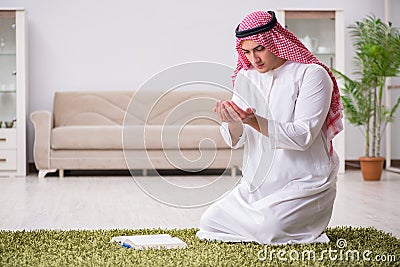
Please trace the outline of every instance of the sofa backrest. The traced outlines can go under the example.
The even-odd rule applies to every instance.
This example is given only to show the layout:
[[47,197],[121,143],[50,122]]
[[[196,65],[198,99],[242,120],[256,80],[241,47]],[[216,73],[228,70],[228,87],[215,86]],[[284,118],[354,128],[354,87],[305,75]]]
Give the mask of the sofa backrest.
[[123,125],[125,120],[125,124],[132,125],[158,125],[162,124],[167,125],[179,124],[183,123],[188,124],[210,124],[211,121],[217,120],[216,115],[213,111],[216,101],[220,99],[225,100],[231,98],[232,93],[227,90],[173,90],[165,92],[153,91],[143,92],[143,90],[137,92],[133,91],[86,91],[64,92],[56,92],[54,99],[54,126],[91,125]]
[[125,111],[134,92],[130,91],[73,91],[69,92],[55,92],[53,111],[55,127],[75,125],[122,125],[124,117]]

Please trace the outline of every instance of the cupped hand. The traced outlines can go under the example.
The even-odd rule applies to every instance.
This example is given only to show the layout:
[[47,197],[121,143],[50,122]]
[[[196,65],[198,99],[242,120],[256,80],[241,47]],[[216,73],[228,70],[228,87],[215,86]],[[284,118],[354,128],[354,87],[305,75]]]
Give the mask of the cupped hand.
[[215,106],[214,110],[217,114],[221,122],[225,122],[229,123],[240,124],[242,123],[241,118],[239,115],[230,104],[229,101],[218,101]]
[[[247,124],[264,135],[269,136],[268,129],[268,120],[264,118],[257,115],[255,108],[246,108],[245,110],[236,105],[233,101],[218,101],[214,109],[217,114],[221,122],[225,122],[229,123],[230,127],[237,128],[243,124]],[[260,125],[264,125],[261,130]]]
[[256,110],[253,108],[248,108],[245,110],[242,109],[238,106],[232,101],[226,101],[232,108],[240,118],[243,123],[245,124],[249,124],[255,120],[256,118],[256,113],[255,115]]

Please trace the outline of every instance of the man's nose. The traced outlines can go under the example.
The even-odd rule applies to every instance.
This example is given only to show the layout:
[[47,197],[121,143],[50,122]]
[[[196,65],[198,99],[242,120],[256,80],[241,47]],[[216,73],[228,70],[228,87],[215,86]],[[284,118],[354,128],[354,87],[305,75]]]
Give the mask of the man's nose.
[[260,57],[256,56],[258,55],[254,53],[252,55],[253,62],[256,63],[260,61]]

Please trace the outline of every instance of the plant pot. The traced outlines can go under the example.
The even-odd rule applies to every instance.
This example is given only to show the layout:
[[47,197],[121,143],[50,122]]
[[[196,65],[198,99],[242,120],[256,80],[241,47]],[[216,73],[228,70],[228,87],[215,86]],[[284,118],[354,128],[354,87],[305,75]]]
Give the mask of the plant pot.
[[365,181],[379,181],[381,177],[383,168],[383,165],[385,158],[381,157],[360,157],[359,160],[360,160],[361,170],[363,177]]

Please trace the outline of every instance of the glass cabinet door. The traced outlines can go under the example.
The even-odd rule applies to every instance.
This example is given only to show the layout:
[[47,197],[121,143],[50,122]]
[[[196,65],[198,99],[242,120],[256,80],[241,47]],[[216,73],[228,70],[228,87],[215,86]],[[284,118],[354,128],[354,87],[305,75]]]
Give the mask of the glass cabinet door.
[[21,8],[13,9],[6,9],[0,9],[0,176],[26,176],[26,114],[28,109],[26,100],[27,92],[27,77],[26,60],[27,56],[26,41],[26,29],[25,10]]
[[16,114],[16,34],[15,11],[0,11],[0,123],[1,128],[12,128],[15,126]]
[[322,62],[331,68],[335,68],[335,11],[286,11],[285,17],[287,21],[285,21],[287,29],[294,33],[311,52]]

